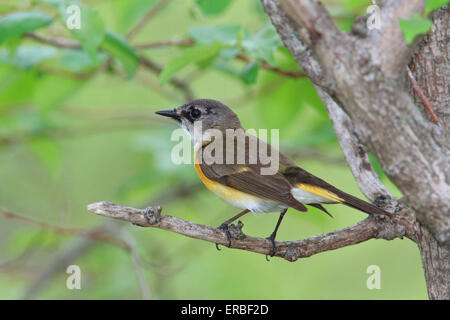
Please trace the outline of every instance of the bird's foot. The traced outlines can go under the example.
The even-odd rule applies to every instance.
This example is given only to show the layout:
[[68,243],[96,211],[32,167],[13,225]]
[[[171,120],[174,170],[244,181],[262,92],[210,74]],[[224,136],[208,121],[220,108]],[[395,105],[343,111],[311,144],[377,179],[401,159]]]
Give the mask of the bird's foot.
[[[217,229],[223,231],[227,238],[227,247],[230,248],[231,244],[232,238],[241,239],[245,236],[242,231],[243,223],[240,221],[238,221],[237,225],[226,223],[222,223]],[[219,245],[220,244],[216,243],[216,249],[220,251]]]
[[[232,239],[229,227],[229,224],[225,223],[222,223],[217,229],[222,231],[226,235],[227,241],[228,242],[227,247],[230,248],[231,246],[231,239]],[[219,245],[220,244],[216,243],[216,249],[220,251]]]
[[276,253],[276,248],[275,239],[275,235],[273,232],[269,237],[265,238],[270,241],[272,245],[272,248],[268,256],[266,253],[265,257],[267,261],[270,261],[268,257],[270,254],[270,257],[273,257]]

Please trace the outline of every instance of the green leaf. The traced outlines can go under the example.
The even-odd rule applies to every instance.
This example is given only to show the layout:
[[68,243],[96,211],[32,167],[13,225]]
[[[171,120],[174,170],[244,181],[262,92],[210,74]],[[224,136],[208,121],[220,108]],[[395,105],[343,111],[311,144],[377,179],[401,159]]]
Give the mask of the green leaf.
[[261,98],[258,102],[259,109],[257,113],[260,115],[265,125],[269,129],[278,129],[287,127],[295,118],[302,106],[302,89],[298,79],[286,79],[288,78],[281,79],[275,76],[270,75],[265,77],[268,81],[274,81],[276,78],[282,84],[273,84],[277,87],[273,91]]
[[4,45],[9,51],[10,56],[13,56],[16,52],[16,51],[22,42],[22,41],[21,37],[15,37],[5,42]]
[[262,59],[272,65],[275,65],[274,52],[280,45],[281,47],[281,42],[278,35],[272,26],[268,25],[261,30],[257,34],[252,36],[248,39],[242,41],[242,45],[247,52],[254,57],[258,59]]
[[224,59],[225,60],[230,60],[234,58],[241,52],[241,48],[225,48],[220,51],[220,57]]
[[429,20],[416,13],[409,19],[400,19],[399,23],[407,44],[411,44],[417,35],[427,33],[430,29],[432,27],[433,23]]
[[255,83],[256,81],[259,69],[259,64],[256,62],[248,62],[244,67],[241,72],[240,76],[244,83],[249,84]]
[[18,67],[22,69],[28,69],[44,60],[49,58],[53,56],[57,53],[56,49],[51,47],[35,46],[20,46],[14,53],[12,56],[8,50],[0,50],[0,62]]
[[101,45],[102,49],[108,52],[120,61],[126,70],[129,77],[133,76],[137,70],[139,65],[139,58],[134,50],[129,44],[121,35],[107,31],[103,42]]
[[39,80],[35,69],[26,70],[22,70],[6,65],[0,65],[0,88],[0,110],[4,109],[4,108],[15,104],[19,104],[29,102]]
[[74,50],[68,49],[70,50],[63,50],[59,58],[59,63],[63,69],[73,72],[85,72],[97,67],[102,63],[106,61],[107,57],[105,53],[101,52],[98,54],[98,58],[96,62],[92,61],[89,56],[85,51],[79,50]]
[[207,15],[216,15],[221,13],[228,7],[231,2],[231,0],[195,0],[196,3],[203,13]]
[[160,75],[160,82],[162,85],[167,83],[175,74],[187,66],[191,64],[198,63],[206,60],[211,59],[218,55],[221,49],[222,49],[222,45],[215,43],[211,45],[202,45],[191,48],[184,50],[183,55],[172,60],[166,65]]
[[236,45],[238,41],[238,38],[243,28],[238,25],[225,25],[221,26],[196,26],[189,28],[189,34],[192,39],[201,44],[211,44],[215,42],[221,43],[225,45],[232,46]]
[[19,36],[23,34],[43,27],[49,25],[53,21],[52,17],[38,11],[31,11],[29,12],[18,12],[7,15],[0,18],[0,44],[12,38]]
[[0,4],[0,14],[10,11],[14,9],[16,8],[12,5],[6,4]]
[[300,78],[296,79],[281,77],[272,73],[264,73],[262,79],[262,86],[267,86],[267,93],[259,99],[258,104],[259,108],[258,112],[265,124],[269,128],[275,128],[279,129],[288,127],[294,120],[299,111],[308,108],[313,108],[318,111],[319,115],[325,119],[327,119],[326,111],[311,81],[307,78]]
[[450,2],[450,0],[426,0],[426,4],[425,15],[427,15],[431,12],[441,7]]
[[98,11],[90,7],[85,6],[81,6],[81,29],[72,29],[71,32],[74,38],[77,39],[83,48],[88,54],[93,61],[97,61],[97,51],[104,38],[105,33],[105,29],[103,21]]
[[222,71],[222,72],[235,78],[241,78],[241,73],[242,71],[237,69],[234,65],[230,64],[228,60],[222,59],[218,59],[214,61],[213,66],[216,69]]

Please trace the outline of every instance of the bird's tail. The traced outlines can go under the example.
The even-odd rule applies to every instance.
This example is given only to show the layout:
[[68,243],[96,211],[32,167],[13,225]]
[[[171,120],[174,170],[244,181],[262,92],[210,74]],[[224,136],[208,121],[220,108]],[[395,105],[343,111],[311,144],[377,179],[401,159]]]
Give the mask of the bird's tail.
[[378,215],[384,215],[391,216],[392,214],[370,203],[353,196],[344,192],[340,191],[338,195],[345,201],[341,202],[341,203],[369,214]]

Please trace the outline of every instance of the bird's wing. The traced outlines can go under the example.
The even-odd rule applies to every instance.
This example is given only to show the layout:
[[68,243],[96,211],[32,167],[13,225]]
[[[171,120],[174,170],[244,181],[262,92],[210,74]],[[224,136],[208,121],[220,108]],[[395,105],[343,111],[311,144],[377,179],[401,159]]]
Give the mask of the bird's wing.
[[260,168],[256,165],[213,164],[209,165],[204,163],[199,165],[203,173],[207,178],[227,186],[252,195],[287,205],[300,211],[307,211],[307,208],[293,197],[291,193],[292,186],[284,176],[278,173],[271,175],[261,175],[258,170]]
[[[209,151],[207,149],[213,145],[206,145],[196,151],[196,159],[204,159],[199,165],[202,172],[207,178],[246,193],[259,197],[281,203],[294,208],[300,211],[307,211],[307,208],[293,197],[291,193],[292,186],[286,178],[276,170],[273,175],[263,175],[261,169],[269,167],[271,163],[267,163],[271,154],[275,152],[279,155],[279,151],[272,147],[263,141],[251,135],[253,142],[248,141],[248,133],[241,131],[242,134],[246,135],[245,143],[240,143],[236,136],[228,146],[225,140],[222,145],[217,147],[222,149],[223,164],[212,161],[207,161]],[[259,149],[268,150],[266,157],[260,157]],[[251,160],[249,154],[256,151],[258,155],[255,159]],[[257,143],[252,150],[251,143]],[[240,155],[244,155],[244,159],[240,158]],[[216,155],[215,151],[210,154]]]

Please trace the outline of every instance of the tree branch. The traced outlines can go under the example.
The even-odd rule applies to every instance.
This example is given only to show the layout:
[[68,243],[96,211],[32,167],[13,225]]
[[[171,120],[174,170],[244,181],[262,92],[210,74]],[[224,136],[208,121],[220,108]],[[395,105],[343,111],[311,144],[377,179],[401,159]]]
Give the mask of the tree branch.
[[[276,241],[277,251],[275,255],[288,261],[295,261],[300,258],[308,257],[319,253],[352,245],[375,238],[390,240],[398,237],[409,236],[409,231],[402,215],[394,215],[395,223],[386,217],[370,217],[352,226],[343,229],[297,241]],[[147,220],[144,215],[145,210],[120,205],[107,202],[99,202],[88,205],[87,209],[96,214],[111,218],[130,222],[143,227],[152,227],[174,232],[189,237],[223,245],[227,245],[227,239],[222,231],[205,225],[198,224],[168,215],[161,214],[161,207],[148,208],[151,215],[152,223]],[[242,223],[230,227],[233,238],[232,248],[268,255],[272,248],[270,240],[248,236],[242,233]]]
[[30,224],[57,234],[68,235],[75,235],[80,236],[94,240],[108,243],[123,249],[127,249],[127,244],[119,238],[115,237],[112,233],[104,232],[102,228],[85,229],[69,227],[65,227],[57,226],[44,222],[39,221],[23,216],[17,214],[5,209],[0,208],[0,212],[5,218],[12,219]]
[[143,27],[159,12],[165,7],[168,5],[171,0],[161,0],[155,4],[146,14],[138,23],[135,27],[130,30],[126,37],[127,39],[131,39],[139,32],[140,32]]
[[334,129],[347,163],[351,170],[354,177],[357,182],[360,189],[369,200],[375,201],[377,205],[388,211],[393,212],[397,204],[397,200],[381,182],[371,163],[367,152],[361,143],[356,133],[350,118],[324,90],[317,86],[316,87],[318,94],[324,104],[326,109],[333,124]]
[[[63,38],[56,38],[52,39],[43,37],[34,33],[28,33],[24,35],[24,36],[45,44],[60,48],[73,49],[82,49],[80,45],[76,43]],[[170,81],[171,84],[177,88],[183,91],[187,100],[192,100],[194,96],[190,87],[189,84],[173,76]],[[72,76],[82,80],[86,79],[95,74],[98,69],[93,70],[87,73],[74,73],[68,72],[64,70],[51,70],[50,68],[49,72],[55,73],[59,75],[68,77]],[[142,56],[139,58],[141,66],[154,73],[158,74],[162,71],[162,67],[157,64],[149,59]]]

